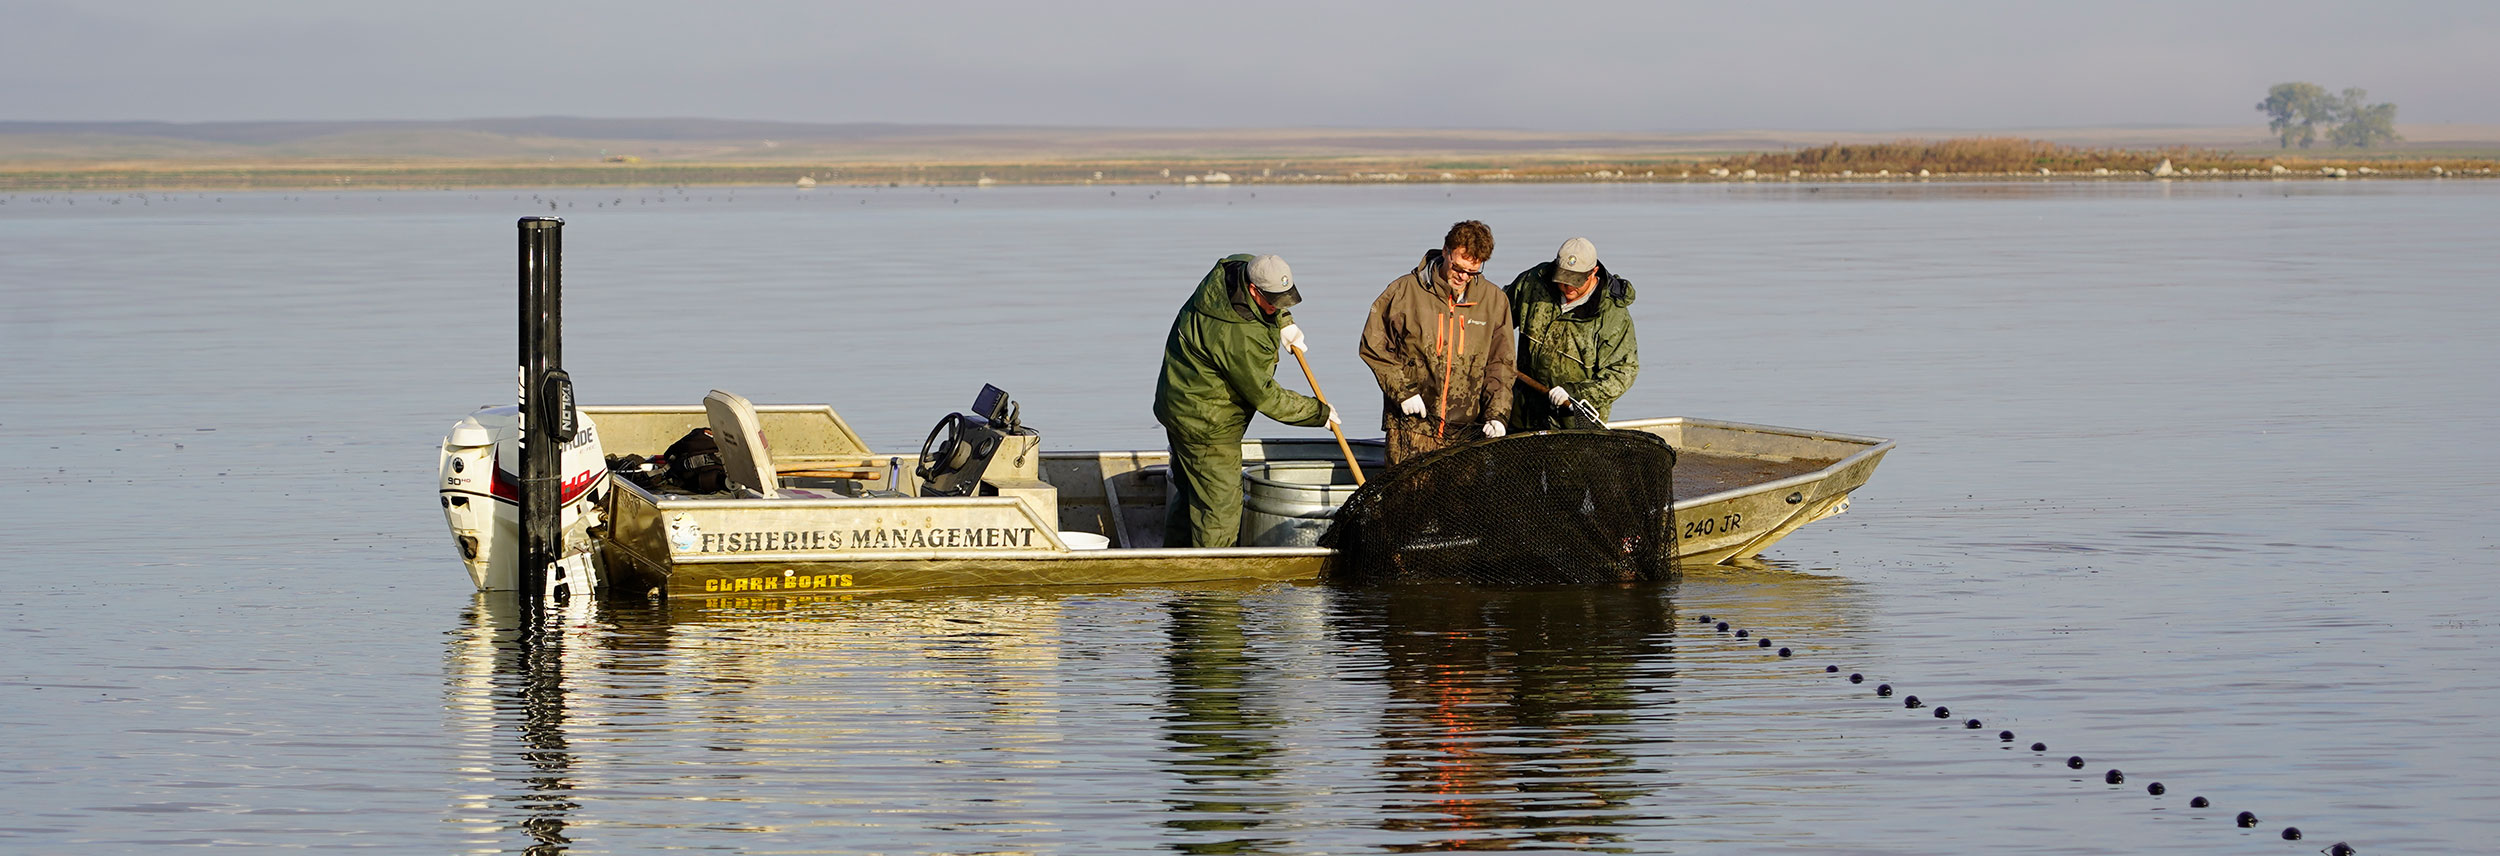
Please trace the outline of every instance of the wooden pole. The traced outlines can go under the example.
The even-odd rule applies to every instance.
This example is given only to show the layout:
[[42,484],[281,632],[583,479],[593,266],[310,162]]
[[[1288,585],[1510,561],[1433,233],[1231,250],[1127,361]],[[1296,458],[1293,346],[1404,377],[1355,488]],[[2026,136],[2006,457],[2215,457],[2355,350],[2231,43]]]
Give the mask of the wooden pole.
[[[1354,456],[1339,424],[1331,423],[1329,427],[1348,463],[1359,486],[1365,484],[1365,477],[1361,468]],[[1308,364],[1302,348],[1298,346],[1289,346],[1314,394],[1324,408],[1334,409],[1328,402]]]

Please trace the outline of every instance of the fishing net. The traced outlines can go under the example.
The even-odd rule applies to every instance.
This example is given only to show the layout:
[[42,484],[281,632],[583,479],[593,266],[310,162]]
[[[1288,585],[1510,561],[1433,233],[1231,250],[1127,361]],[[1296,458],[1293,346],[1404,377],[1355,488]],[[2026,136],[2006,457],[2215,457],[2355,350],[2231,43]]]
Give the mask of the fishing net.
[[1567,430],[1521,434],[1439,450],[1411,459],[1368,482],[1338,510],[1319,544],[1339,551],[1330,572],[1334,581],[1367,584],[1426,582],[1520,585],[1655,581],[1671,577],[1677,537],[1672,515],[1674,452],[1659,436],[1633,431]]

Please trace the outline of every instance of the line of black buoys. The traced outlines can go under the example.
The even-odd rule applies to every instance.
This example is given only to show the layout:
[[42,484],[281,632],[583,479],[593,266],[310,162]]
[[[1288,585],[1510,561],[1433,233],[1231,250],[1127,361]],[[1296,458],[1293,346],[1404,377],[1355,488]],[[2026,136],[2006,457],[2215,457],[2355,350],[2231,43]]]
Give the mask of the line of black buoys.
[[[2330,856],[2357,856],[2357,851],[2345,842],[2338,842],[2322,852]],[[2233,821],[2241,828],[2254,828],[2260,821],[2252,811],[2240,811]],[[2113,768],[2104,773],[2104,782],[2113,785],[2125,783],[2123,771]],[[2163,796],[2168,789],[2162,782],[2151,782],[2144,789],[2152,796]],[[2296,827],[2285,827],[2280,834],[2284,840],[2301,840],[2303,833]],[[1903,707],[1913,709],[1926,706],[1918,696],[1910,695],[1903,698]],[[1875,691],[1878,697],[1891,697],[1895,692],[1890,683],[1879,683]],[[2205,796],[2195,796],[2188,802],[2191,808],[2208,808],[2212,804]],[[1935,719],[1951,719],[1950,708],[1939,704],[1932,712]],[[2066,767],[2079,770],[2087,765],[2080,755],[2067,758]],[[1972,718],[1965,722],[1965,730],[1981,730],[1984,726],[1981,720]],[[2000,742],[2012,742],[2016,737],[2011,730],[1997,732]],[[1863,673],[1853,672],[1847,676],[1851,684],[1862,684],[1865,679]],[[1757,639],[1756,647],[1771,648],[1773,640],[1765,635]],[[1715,621],[1715,629],[1724,633],[1732,628],[1728,621]],[[2044,742],[2034,742],[2029,746],[2033,752],[2045,752],[2048,747]],[[1782,647],[1776,652],[1780,658],[1793,657],[1793,648]],[[1735,638],[1751,638],[1750,629],[1734,629]],[[1836,664],[1827,664],[1823,670],[1826,674],[1838,674],[1841,668]],[[1697,623],[1714,624],[1713,616],[1700,615]]]

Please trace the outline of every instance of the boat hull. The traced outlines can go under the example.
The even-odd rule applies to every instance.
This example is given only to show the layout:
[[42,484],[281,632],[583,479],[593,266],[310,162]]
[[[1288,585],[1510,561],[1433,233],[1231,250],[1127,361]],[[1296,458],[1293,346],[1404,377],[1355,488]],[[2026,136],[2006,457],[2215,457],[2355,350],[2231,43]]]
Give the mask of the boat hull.
[[[665,496],[620,478],[609,495],[595,538],[613,593],[699,599],[819,598],[913,589],[1046,585],[1168,584],[1222,580],[1287,581],[1325,578],[1335,552],[1319,547],[1162,548],[1167,454],[1155,451],[1043,452],[998,497],[744,498]],[[1851,492],[1864,485],[1892,443],[1882,439],[1710,420],[1670,418],[1616,422],[1610,427],[1656,433],[1676,449],[1678,564],[1723,563],[1756,555],[1806,525],[1845,510]],[[806,422],[787,422],[772,438],[776,454],[805,459],[809,466],[889,471],[898,456],[866,452],[843,425],[830,440],[806,437]],[[618,437],[674,435],[676,423],[639,430],[636,412],[661,422],[685,420],[684,408],[583,408],[599,417],[614,452]],[[1244,461],[1327,460],[1340,454],[1330,440],[1246,440]],[[1379,445],[1356,442],[1357,456],[1378,467]],[[1082,549],[1069,542],[1092,536],[1112,543],[1109,549]]]

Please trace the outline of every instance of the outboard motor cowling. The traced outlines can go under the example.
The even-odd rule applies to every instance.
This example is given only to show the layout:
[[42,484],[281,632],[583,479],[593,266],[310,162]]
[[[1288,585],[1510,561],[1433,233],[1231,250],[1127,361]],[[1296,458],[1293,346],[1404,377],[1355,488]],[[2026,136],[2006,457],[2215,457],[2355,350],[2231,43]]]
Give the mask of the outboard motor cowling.
[[[482,408],[456,424],[442,444],[440,466],[440,499],[460,556],[478,590],[513,591],[518,585],[520,475],[517,471],[521,430],[517,406]],[[562,561],[571,579],[596,581],[595,548],[587,531],[599,522],[599,509],[610,487],[604,454],[591,418],[578,414],[578,432],[562,449]]]

